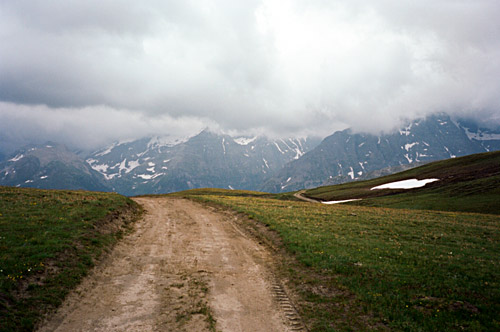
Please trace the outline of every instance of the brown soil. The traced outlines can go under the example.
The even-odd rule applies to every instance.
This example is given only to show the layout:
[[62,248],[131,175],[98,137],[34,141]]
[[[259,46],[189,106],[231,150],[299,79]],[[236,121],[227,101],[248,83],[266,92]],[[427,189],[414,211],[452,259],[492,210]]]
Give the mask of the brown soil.
[[267,249],[248,236],[228,214],[220,213],[188,200],[173,198],[160,197],[156,198],[135,198],[146,210],[146,216],[135,224],[135,231],[121,241],[112,252],[75,291],[52,318],[41,327],[40,331],[247,331],[300,331],[304,329],[285,292],[272,274],[273,260]]

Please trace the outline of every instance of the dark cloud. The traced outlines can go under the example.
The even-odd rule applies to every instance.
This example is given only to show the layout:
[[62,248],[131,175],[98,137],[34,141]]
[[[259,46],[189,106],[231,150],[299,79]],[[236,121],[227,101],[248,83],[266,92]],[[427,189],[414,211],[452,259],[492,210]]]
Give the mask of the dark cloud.
[[442,111],[499,123],[500,49],[500,2],[495,0],[459,1],[367,1],[281,0],[243,1],[157,1],[5,1],[0,3],[0,102],[0,131],[14,133],[8,137],[33,136],[63,138],[76,144],[92,146],[120,137],[175,129],[177,123],[184,131],[197,130],[206,123],[228,131],[261,131],[278,135],[314,133],[324,135],[346,126],[365,131],[389,130],[405,119]]

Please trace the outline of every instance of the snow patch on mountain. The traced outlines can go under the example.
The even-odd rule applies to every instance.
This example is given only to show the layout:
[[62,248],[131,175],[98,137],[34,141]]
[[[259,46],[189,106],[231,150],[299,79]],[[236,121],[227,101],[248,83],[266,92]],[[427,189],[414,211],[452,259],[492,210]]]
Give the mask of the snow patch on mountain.
[[350,172],[349,170],[348,175],[352,178],[350,179],[354,179],[354,171],[352,167],[350,167]]
[[263,160],[263,161],[267,169],[268,168],[269,170],[269,166],[267,161],[264,157]]
[[414,143],[406,144],[405,145],[405,150],[408,151],[414,146],[420,143],[416,142],[412,142]]
[[24,154],[20,154],[16,155],[14,158],[7,160],[13,162],[14,162],[18,161],[24,157]]
[[129,173],[135,168],[139,166],[140,166],[140,164],[139,160],[135,160],[129,161],[127,164],[127,160],[126,158],[120,163],[119,168],[119,172],[121,175],[122,171],[125,171],[125,173]]
[[234,138],[233,141],[238,144],[244,146],[249,144],[253,142],[257,139],[257,136],[253,137],[250,137],[252,138],[246,137],[242,137]]
[[286,152],[283,152],[277,143],[278,142],[273,142],[276,147],[281,154],[284,154]]
[[155,148],[167,147],[171,147],[179,144],[187,142],[191,137],[179,136],[174,136],[168,135],[166,136],[153,136],[148,143],[147,146],[148,149]]

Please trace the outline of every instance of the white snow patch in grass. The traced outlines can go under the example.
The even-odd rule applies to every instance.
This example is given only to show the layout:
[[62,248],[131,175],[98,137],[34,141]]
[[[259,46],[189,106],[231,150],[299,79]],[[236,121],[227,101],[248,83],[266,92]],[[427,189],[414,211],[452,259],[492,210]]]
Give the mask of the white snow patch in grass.
[[149,161],[148,166],[152,167],[156,165],[154,164],[156,163],[150,162]]
[[411,179],[399,181],[394,182],[381,185],[372,188],[369,190],[388,189],[410,189],[422,187],[429,183],[437,181],[440,179],[434,178],[430,179],[426,179],[422,180],[415,179]]
[[325,204],[329,204],[327,205],[334,204],[339,204],[348,202],[362,200],[360,199],[350,199],[346,200],[332,201],[323,201],[320,203]]
[[25,183],[31,183],[35,181],[32,180],[26,180]]

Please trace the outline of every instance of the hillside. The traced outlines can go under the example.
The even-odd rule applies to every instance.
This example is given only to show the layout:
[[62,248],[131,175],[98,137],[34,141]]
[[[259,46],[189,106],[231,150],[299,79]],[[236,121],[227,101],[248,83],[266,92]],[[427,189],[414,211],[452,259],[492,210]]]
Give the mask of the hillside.
[[[497,201],[500,196],[500,151],[472,155],[463,157],[434,162],[399,173],[371,180],[354,182],[338,185],[321,187],[305,191],[304,196],[323,201],[334,201],[352,199],[363,199],[349,204],[369,206],[399,207],[408,208],[488,213],[500,214],[500,206]],[[387,189],[371,190],[371,188],[384,184],[409,179],[416,179],[421,180],[434,178],[440,180],[428,184],[421,188],[409,189]]]

